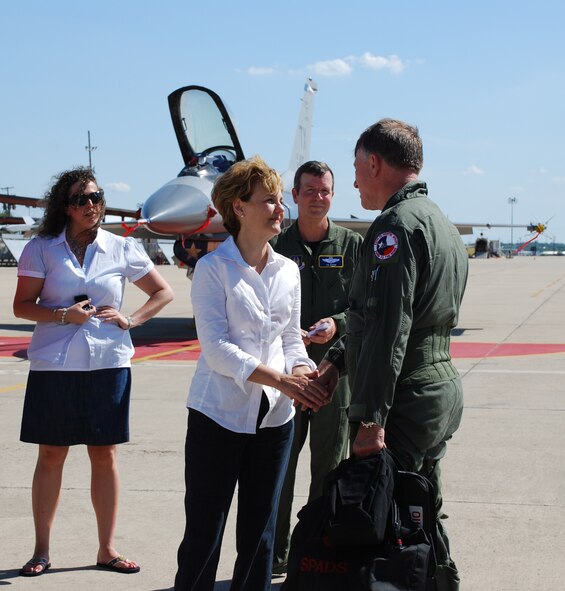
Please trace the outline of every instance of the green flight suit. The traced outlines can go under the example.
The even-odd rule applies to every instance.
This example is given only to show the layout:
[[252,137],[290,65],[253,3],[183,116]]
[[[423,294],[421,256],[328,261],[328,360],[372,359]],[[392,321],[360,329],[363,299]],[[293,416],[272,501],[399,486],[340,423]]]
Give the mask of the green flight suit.
[[[348,307],[349,287],[363,238],[357,233],[337,225],[330,221],[327,236],[312,248],[301,239],[296,221],[271,241],[275,251],[294,260],[300,268],[301,282],[301,327],[306,330],[321,318],[332,317],[337,325],[337,334],[329,343],[322,345],[312,343],[307,348],[309,357],[318,364],[326,352],[339,336],[345,334],[345,314]],[[310,430],[311,476],[309,500],[321,496],[324,478],[348,454],[349,432],[347,410],[350,400],[350,392],[347,379],[343,378],[339,382],[331,403],[316,412],[297,410],[294,422],[294,435],[289,464],[280,499],[275,539],[275,564],[284,562],[287,557],[290,538],[291,512],[294,493],[295,475],[298,457]]]
[[[384,427],[387,446],[408,470],[420,472],[432,480],[436,490],[436,505],[439,517],[442,505],[439,459],[444,455],[447,441],[459,426],[463,405],[461,381],[450,357],[450,331],[456,325],[468,274],[468,256],[457,230],[427,196],[426,184],[418,181],[408,184],[392,196],[367,233],[351,287],[345,350],[343,341],[330,351],[329,358],[339,366],[346,366],[352,386],[352,399],[349,412],[353,435],[362,421],[378,423]],[[438,519],[440,541],[437,589],[458,590],[459,577],[449,554],[448,540]]]

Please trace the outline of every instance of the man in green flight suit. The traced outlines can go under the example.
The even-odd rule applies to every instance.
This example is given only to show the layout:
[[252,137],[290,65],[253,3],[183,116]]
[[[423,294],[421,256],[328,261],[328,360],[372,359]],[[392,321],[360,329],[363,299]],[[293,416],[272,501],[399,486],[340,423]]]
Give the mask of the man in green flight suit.
[[[327,164],[317,161],[309,161],[299,167],[295,175],[292,196],[298,208],[298,219],[270,242],[276,251],[294,260],[300,269],[301,281],[301,319],[302,335],[310,358],[318,363],[335,340],[345,333],[345,313],[348,306],[349,285],[357,260],[362,238],[355,232],[332,223],[328,215],[334,193],[333,173]],[[290,536],[291,513],[298,457],[310,430],[311,476],[309,500],[321,496],[324,477],[348,454],[349,430],[347,414],[350,398],[350,392],[346,377],[340,381],[330,403],[315,413],[298,409],[294,421],[294,436],[289,463],[279,505],[275,539],[273,574],[285,573]]]
[[381,211],[366,235],[351,287],[346,337],[334,345],[319,367],[321,381],[331,391],[339,373],[348,372],[352,391],[349,418],[354,439],[352,454],[362,456],[378,453],[386,446],[407,470],[419,472],[433,483],[436,494],[438,534],[436,588],[441,591],[459,589],[459,577],[449,551],[449,543],[440,519],[442,502],[439,460],[446,452],[446,443],[459,426],[463,407],[462,383],[450,357],[450,331],[456,325],[468,274],[468,257],[458,231],[428,197],[426,184],[417,178],[423,164],[422,143],[416,128],[398,120],[383,119],[362,132],[355,149],[355,186],[359,191],[364,209]]

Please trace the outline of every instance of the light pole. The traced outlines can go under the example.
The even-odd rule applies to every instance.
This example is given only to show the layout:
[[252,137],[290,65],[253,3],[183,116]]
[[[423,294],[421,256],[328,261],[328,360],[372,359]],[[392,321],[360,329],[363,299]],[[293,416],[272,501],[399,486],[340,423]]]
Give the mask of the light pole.
[[84,149],[88,151],[89,163],[89,167],[92,172],[94,172],[93,167],[92,169],[91,155],[93,151],[97,149],[97,147],[95,146],[91,146],[90,133],[90,131],[88,131],[88,145],[84,147],[86,148]]
[[512,197],[508,198],[508,200],[509,205],[510,203],[511,213],[511,247],[512,251],[514,249],[513,232],[513,210],[514,206],[517,202],[518,201],[516,197]]

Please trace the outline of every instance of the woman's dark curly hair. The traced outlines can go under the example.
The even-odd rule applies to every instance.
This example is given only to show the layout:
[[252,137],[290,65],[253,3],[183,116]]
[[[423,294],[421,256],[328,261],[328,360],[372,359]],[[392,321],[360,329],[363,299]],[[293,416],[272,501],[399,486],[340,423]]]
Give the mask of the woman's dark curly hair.
[[[83,191],[89,182],[97,183],[95,176],[90,168],[81,166],[70,170],[61,172],[53,177],[54,183],[44,196],[43,201],[45,205],[45,210],[43,218],[38,231],[39,236],[50,236],[54,237],[59,235],[67,225],[68,219],[66,212],[68,205],[69,194],[71,186],[80,181],[80,191]],[[100,221],[103,219],[105,211],[105,203],[103,199],[99,206],[101,209]]]

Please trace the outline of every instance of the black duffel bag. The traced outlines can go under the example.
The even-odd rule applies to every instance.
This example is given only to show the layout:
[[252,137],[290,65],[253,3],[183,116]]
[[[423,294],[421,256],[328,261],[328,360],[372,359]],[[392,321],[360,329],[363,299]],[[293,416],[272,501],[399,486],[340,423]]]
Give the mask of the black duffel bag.
[[408,472],[399,472],[391,455],[387,452],[369,458],[344,460],[327,478],[323,495],[304,506],[298,515],[299,521],[292,533],[286,578],[281,591],[423,591],[434,587],[435,559],[432,536],[428,534],[433,522],[433,491],[422,476]]

